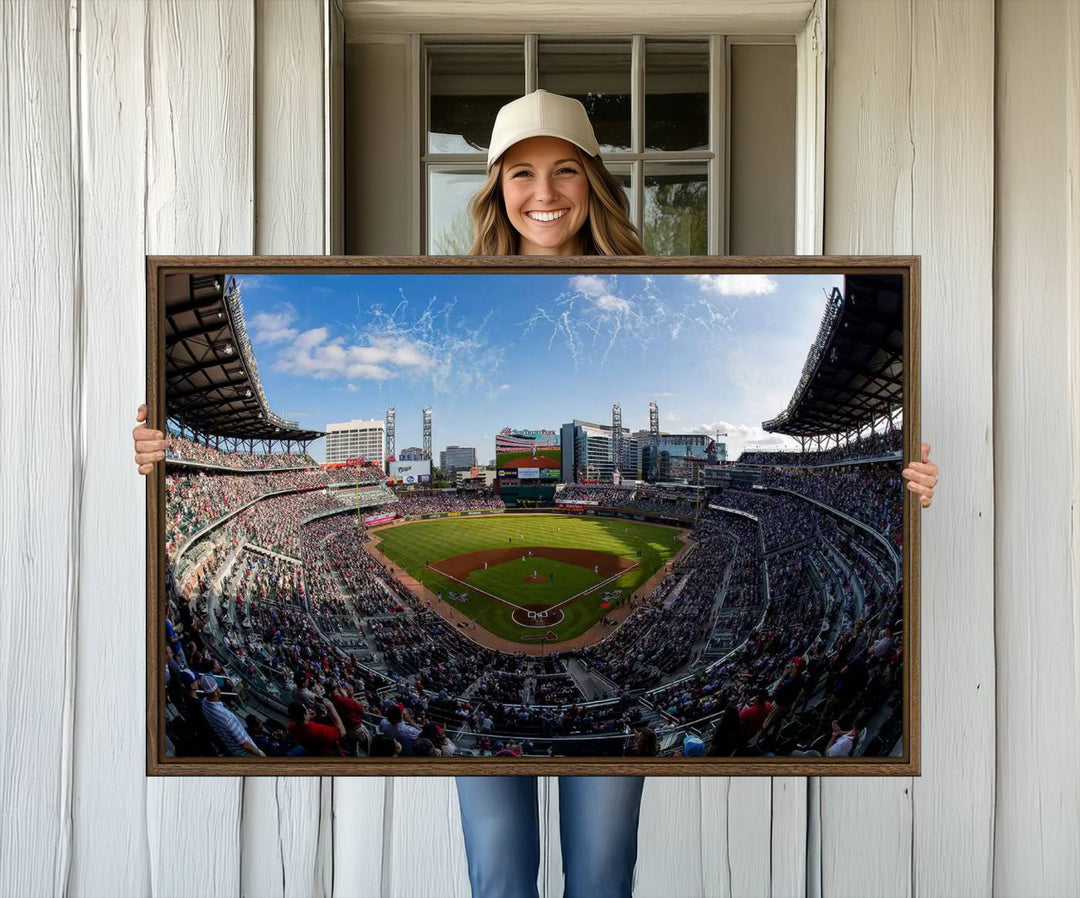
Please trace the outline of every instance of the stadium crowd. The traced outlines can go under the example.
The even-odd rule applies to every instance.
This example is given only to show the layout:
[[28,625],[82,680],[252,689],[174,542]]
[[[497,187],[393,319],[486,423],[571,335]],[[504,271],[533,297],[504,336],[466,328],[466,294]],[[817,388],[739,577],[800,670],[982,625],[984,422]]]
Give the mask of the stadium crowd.
[[902,429],[896,428],[882,433],[872,433],[841,446],[807,452],[785,451],[747,451],[742,453],[737,460],[738,465],[757,465],[799,467],[806,467],[860,459],[881,457],[901,452],[903,447]]
[[864,523],[899,544],[902,538],[902,518],[904,490],[900,462],[877,464],[799,472],[768,471],[761,480],[762,485],[781,487],[827,504]]
[[314,459],[305,453],[276,453],[272,454],[223,451],[171,433],[166,435],[166,460],[194,462],[216,467],[238,470],[261,470],[285,468],[314,468],[317,464]]

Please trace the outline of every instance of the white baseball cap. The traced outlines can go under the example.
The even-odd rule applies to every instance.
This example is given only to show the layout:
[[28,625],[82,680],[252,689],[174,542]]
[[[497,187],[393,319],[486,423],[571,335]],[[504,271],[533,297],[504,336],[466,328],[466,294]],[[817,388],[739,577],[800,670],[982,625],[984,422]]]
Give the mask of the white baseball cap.
[[600,148],[585,109],[579,100],[541,90],[537,90],[503,106],[498,113],[493,127],[487,159],[488,169],[512,146],[529,137],[546,136],[564,139],[591,156],[597,156]]

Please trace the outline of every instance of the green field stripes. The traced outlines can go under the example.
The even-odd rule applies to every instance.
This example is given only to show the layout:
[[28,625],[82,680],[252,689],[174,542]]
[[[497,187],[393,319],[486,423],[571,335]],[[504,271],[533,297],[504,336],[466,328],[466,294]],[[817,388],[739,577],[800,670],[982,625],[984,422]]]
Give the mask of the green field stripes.
[[[600,582],[601,578],[590,569],[541,557],[526,557],[524,562],[516,560],[482,570],[473,571],[468,578],[468,583],[520,605],[536,604],[553,605],[565,600]],[[523,580],[535,570],[541,579],[539,583],[527,583]],[[553,580],[548,580],[549,574],[553,576]]]
[[[583,549],[620,555],[639,563],[637,567],[620,576],[609,589],[620,588],[624,597],[644,583],[683,546],[677,529],[610,518],[587,518],[558,515],[503,515],[489,517],[451,518],[417,522],[375,530],[382,541],[377,549],[435,593],[461,592],[463,587],[426,568],[427,564],[475,551],[513,547],[546,546]],[[494,634],[516,641],[537,633],[513,623],[508,608],[472,590],[469,601],[451,605]],[[559,565],[556,581],[570,573],[561,571],[566,565],[541,558],[531,558],[517,565],[523,571],[514,578],[508,575],[502,588],[491,588],[492,592],[518,604],[550,604],[568,597],[548,601],[540,597],[543,587],[524,583],[520,578],[543,565]],[[568,639],[585,631],[607,612],[599,607],[604,590],[562,607],[566,618],[552,629],[560,639]],[[593,571],[577,568],[583,575],[582,587],[571,595],[596,583]],[[475,574],[496,574],[500,568],[515,568],[511,562]]]

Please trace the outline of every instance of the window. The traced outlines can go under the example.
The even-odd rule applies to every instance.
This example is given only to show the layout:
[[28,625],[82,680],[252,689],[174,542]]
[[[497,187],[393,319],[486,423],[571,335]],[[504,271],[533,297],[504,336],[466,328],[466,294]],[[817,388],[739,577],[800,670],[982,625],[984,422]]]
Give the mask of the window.
[[[468,42],[426,39],[422,47],[424,116],[421,159],[423,192],[424,251],[433,254],[466,254],[472,237],[466,204],[485,177],[486,147],[497,110],[506,102],[536,87],[576,97],[584,104],[592,120],[606,165],[623,183],[647,253],[659,255],[694,255],[727,251],[727,137],[727,55],[724,37],[666,37],[574,38],[531,36]],[[794,141],[790,177],[794,178]]]

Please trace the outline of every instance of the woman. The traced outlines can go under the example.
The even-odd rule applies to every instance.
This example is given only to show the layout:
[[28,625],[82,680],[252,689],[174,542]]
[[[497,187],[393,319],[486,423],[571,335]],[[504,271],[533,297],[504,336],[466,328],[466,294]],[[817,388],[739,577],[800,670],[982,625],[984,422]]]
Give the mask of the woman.
[[[469,205],[475,232],[472,255],[640,255],[645,253],[628,215],[628,203],[621,187],[600,160],[598,143],[583,106],[575,100],[539,90],[503,106],[496,119],[488,152],[488,178]],[[561,777],[559,781],[561,845],[565,878],[564,898],[630,896],[637,853],[637,831],[643,777]],[[539,809],[536,777],[458,777],[457,784],[473,898],[536,897],[539,862]],[[909,487],[927,507],[932,499],[937,470],[928,460],[929,446],[923,445],[921,463],[913,463],[904,473]],[[133,431],[140,473],[148,473],[163,456],[163,434],[140,426]],[[146,420],[143,406],[138,421]]]

